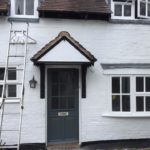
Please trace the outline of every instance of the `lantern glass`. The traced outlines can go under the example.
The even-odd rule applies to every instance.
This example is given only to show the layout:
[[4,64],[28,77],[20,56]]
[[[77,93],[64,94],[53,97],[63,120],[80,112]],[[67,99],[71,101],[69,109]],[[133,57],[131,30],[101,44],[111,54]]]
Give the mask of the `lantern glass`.
[[34,79],[34,75],[32,79],[32,80],[29,81],[30,87],[31,88],[36,88],[37,81]]

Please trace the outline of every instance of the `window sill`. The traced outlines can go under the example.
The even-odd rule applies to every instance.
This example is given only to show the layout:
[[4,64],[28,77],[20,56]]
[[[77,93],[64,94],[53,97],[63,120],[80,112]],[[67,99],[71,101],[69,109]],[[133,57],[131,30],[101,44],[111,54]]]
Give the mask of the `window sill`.
[[9,16],[8,21],[21,22],[39,22],[39,18],[33,17],[29,18],[23,17],[10,17]]
[[122,118],[141,118],[139,117],[145,118],[143,117],[147,118],[145,117],[150,117],[150,112],[146,113],[145,112],[141,113],[127,113],[129,112],[125,113],[124,112],[122,113],[116,112],[118,113],[105,113],[101,115],[104,117],[109,117]]
[[121,18],[123,19],[119,18],[121,19],[114,19],[116,18],[112,19],[114,18],[110,19],[110,23],[123,24],[144,24],[149,25],[150,23],[150,19],[130,19],[132,20],[128,19],[125,19]]

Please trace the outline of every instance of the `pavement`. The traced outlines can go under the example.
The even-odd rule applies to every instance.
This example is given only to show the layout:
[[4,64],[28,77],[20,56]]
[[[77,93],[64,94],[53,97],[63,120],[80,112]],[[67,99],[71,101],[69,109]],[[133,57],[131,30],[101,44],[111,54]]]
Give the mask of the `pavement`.
[[63,145],[51,145],[47,147],[47,150],[150,150],[150,148],[102,148],[97,145],[93,145],[81,146],[80,148],[80,146],[76,144],[77,145],[73,144],[74,145],[70,144],[65,145],[67,144]]
[[49,145],[47,149],[48,150],[150,150],[150,140],[127,140],[129,141],[125,141],[121,142],[123,141],[109,142],[104,142],[88,143],[84,144],[81,146],[77,144],[65,144],[53,145]]

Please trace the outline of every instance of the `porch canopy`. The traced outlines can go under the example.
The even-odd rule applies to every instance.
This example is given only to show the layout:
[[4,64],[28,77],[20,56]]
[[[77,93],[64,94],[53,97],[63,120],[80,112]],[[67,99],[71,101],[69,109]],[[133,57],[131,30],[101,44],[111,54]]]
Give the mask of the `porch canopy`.
[[62,31],[55,39],[51,41],[47,44],[30,59],[36,64],[59,64],[57,63],[63,64],[67,63],[76,64],[85,64],[94,65],[94,63],[96,60],[96,58],[73,38],[72,38],[68,32]]
[[[45,65],[81,65],[82,69],[82,97],[85,98],[86,96],[86,75],[87,67],[94,64],[96,60],[96,58],[87,50],[78,42],[72,37],[70,35],[68,32],[63,31],[59,33],[59,34],[55,39],[51,41],[47,44],[31,58],[35,65],[39,65],[40,66],[41,74],[41,86],[45,86],[45,73],[44,75],[45,69]],[[44,95],[45,91],[41,91],[41,99],[42,98],[46,97]],[[46,88],[41,87],[41,90],[42,90]]]

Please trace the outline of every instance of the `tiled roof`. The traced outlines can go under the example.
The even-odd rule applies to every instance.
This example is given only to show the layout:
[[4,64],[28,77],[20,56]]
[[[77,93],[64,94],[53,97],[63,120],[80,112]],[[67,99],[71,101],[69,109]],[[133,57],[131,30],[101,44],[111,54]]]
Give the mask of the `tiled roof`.
[[63,31],[61,32],[60,32],[58,36],[53,40],[51,41],[47,44],[39,51],[30,59],[35,63],[37,63],[37,61],[54,47],[58,44],[63,40],[66,40],[71,44],[83,55],[92,63],[90,64],[94,64],[94,63],[96,60],[96,58],[88,51],[73,38],[72,38],[68,32]]
[[0,12],[7,12],[8,10],[8,1],[6,0],[0,0]]
[[38,9],[40,11],[55,11],[60,12],[58,11],[63,12],[81,12],[94,13],[109,14],[111,13],[110,9],[108,5],[105,1],[106,0],[45,0]]

